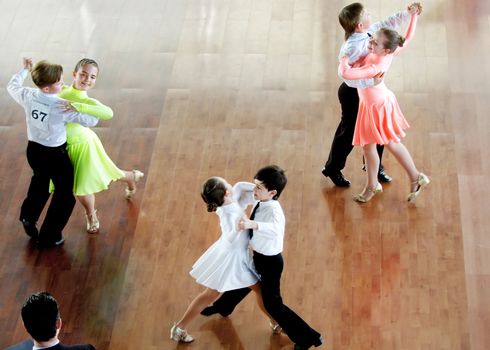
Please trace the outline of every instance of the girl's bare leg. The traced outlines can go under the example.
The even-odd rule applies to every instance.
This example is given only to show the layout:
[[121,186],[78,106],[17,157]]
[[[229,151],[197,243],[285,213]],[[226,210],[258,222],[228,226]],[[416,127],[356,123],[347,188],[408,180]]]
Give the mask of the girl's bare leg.
[[363,147],[364,155],[366,163],[367,183],[366,188],[370,189],[374,189],[378,186],[378,181],[377,177],[379,169],[379,162],[380,164],[379,156],[377,152],[376,144],[368,144]]
[[87,229],[87,233],[95,233],[99,232],[100,224],[97,217],[96,213],[95,204],[95,194],[88,194],[90,195],[77,196],[77,198],[84,208],[86,213]]
[[412,158],[409,152],[405,146],[400,142],[396,143],[391,141],[389,144],[385,145],[388,149],[395,157],[405,170],[406,171],[411,183],[411,192],[415,191],[418,185],[416,182],[420,173],[416,167]]
[[198,316],[203,309],[217,299],[222,293],[212,289],[207,288],[197,296],[189,305],[187,309],[182,317],[176,324],[179,328],[186,329],[188,325],[192,320]]

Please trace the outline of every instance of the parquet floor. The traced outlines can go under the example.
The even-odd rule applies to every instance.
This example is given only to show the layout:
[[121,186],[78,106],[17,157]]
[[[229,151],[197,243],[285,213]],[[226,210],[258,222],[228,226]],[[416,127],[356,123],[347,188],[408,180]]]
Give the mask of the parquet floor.
[[[231,182],[250,180],[259,167],[273,162],[287,169],[289,183],[281,198],[287,220],[282,287],[285,302],[325,336],[325,349],[379,350],[490,349],[490,250],[489,227],[490,123],[490,2],[482,0],[426,0],[414,41],[394,63],[385,81],[395,93],[411,126],[405,141],[419,168],[431,176],[432,182],[413,206],[404,202],[409,182],[394,158],[387,154],[383,163],[395,180],[373,201],[361,207],[350,198],[364,186],[360,149],[353,150],[344,173],[353,183],[350,189],[336,188],[320,174],[339,120],[337,55],[343,36],[336,14],[347,1],[291,0],[72,0],[0,0],[0,82],[0,233],[0,348],[27,339],[19,313],[22,302],[32,291],[47,290],[59,300],[64,326],[60,337],[66,344],[90,342],[100,350],[146,349],[290,349],[293,345],[285,335],[273,336],[252,297],[247,298],[228,319],[199,317],[189,329],[197,341],[185,347],[168,340],[170,325],[183,313],[188,303],[201,289],[188,274],[193,262],[219,235],[217,216],[207,213],[199,194],[200,184],[211,175],[221,175]],[[97,236],[86,235],[82,208],[78,204],[64,233],[67,240],[63,248],[40,251],[29,243],[17,218],[31,175],[25,156],[26,132],[22,109],[11,100],[4,87],[13,73],[20,69],[23,55],[58,62],[64,65],[66,83],[75,63],[84,56],[96,59],[101,67],[98,82],[91,95],[113,108],[116,117],[94,128],[114,161],[123,169],[139,168],[147,174],[131,204],[123,199],[123,185],[117,183],[96,197],[102,228]],[[408,3],[374,0],[363,2],[376,20],[404,8]]]

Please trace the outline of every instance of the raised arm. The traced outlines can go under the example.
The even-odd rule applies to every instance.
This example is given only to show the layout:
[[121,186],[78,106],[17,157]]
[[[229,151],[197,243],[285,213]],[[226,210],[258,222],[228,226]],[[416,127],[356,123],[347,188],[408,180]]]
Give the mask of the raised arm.
[[396,55],[400,53],[408,44],[413,38],[415,31],[418,18],[418,14],[415,14],[411,16],[409,25],[407,29],[405,37],[405,41],[402,47],[398,47],[395,51],[394,54]]
[[23,68],[22,70],[12,76],[6,88],[8,92],[15,101],[23,106],[27,100],[29,95],[32,94],[32,89],[23,86],[24,81],[27,76],[29,71],[27,68]]
[[233,200],[237,202],[242,209],[244,209],[248,206],[256,202],[253,195],[253,190],[255,186],[253,183],[245,182],[237,182],[233,187]]
[[351,68],[348,63],[348,57],[343,57],[339,63],[338,72],[342,78],[351,80],[372,78],[381,71],[374,65],[365,66],[357,68]]
[[408,21],[410,15],[408,11],[402,11],[392,15],[381,21],[376,22],[371,24],[372,25],[368,28],[368,32],[373,33],[382,28],[398,29],[400,26]]

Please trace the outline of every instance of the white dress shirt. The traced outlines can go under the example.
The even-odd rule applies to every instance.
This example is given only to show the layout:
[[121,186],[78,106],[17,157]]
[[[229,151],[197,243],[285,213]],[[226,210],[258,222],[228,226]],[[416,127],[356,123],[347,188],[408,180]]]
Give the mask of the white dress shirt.
[[275,200],[271,200],[267,201],[261,201],[259,206],[255,212],[255,216],[253,221],[257,223],[258,229],[253,231],[253,236],[250,242],[250,244],[253,250],[261,254],[269,256],[276,255],[282,252],[284,239],[285,225],[285,216],[279,201]]
[[28,140],[35,142],[48,147],[56,147],[66,143],[66,128],[65,124],[68,122],[75,122],[88,127],[95,126],[99,120],[95,117],[75,111],[64,111],[60,102],[64,100],[55,95],[42,92],[39,88],[22,87],[23,83],[28,73],[28,69],[22,69],[21,71],[13,75],[7,86],[7,90],[14,100],[24,108],[26,116],[27,130]]
[[[339,62],[343,56],[349,56],[349,64],[355,66],[356,63],[366,57],[369,52],[368,48],[369,38],[377,31],[381,28],[386,28],[395,29],[404,23],[407,22],[410,17],[409,11],[402,11],[388,17],[384,20],[373,23],[367,30],[368,31],[362,33],[358,32],[352,33],[346,41],[342,44],[339,54]],[[346,84],[350,87],[357,88],[365,88],[374,86],[374,78],[358,80],[347,80],[343,79]],[[341,75],[338,76],[342,79]]]

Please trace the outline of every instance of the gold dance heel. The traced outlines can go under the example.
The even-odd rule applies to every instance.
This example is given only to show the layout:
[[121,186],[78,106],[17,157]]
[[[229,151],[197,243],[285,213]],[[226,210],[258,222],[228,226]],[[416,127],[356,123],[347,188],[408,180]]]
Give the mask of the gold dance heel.
[[190,335],[188,334],[186,330],[179,327],[175,324],[174,324],[170,331],[170,339],[171,339],[178,342],[189,343],[193,341],[195,339]]
[[374,189],[370,188],[367,188],[364,192],[366,193],[364,194],[361,193],[353,197],[354,201],[361,203],[365,203],[371,200],[376,194],[381,192],[383,191],[382,186],[379,182]]
[[96,214],[97,210],[94,210],[94,212],[90,214],[86,214],[86,223],[87,221],[86,229],[87,233],[94,234],[98,233],[99,232],[100,224]]
[[411,184],[413,185],[417,185],[416,190],[412,192],[409,193],[408,198],[407,197],[408,202],[413,202],[419,194],[419,193],[423,186],[429,185],[430,181],[430,180],[426,174],[420,173],[417,178],[417,180],[412,182]]
[[283,330],[282,331],[282,327],[277,323],[273,323],[272,321],[269,321],[269,325],[271,329],[273,334],[281,334]]
[[126,186],[125,191],[125,197],[128,201],[129,200],[133,197],[136,192],[136,184],[144,177],[144,173],[138,170],[132,170],[134,186],[133,189],[130,189],[129,186]]

